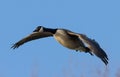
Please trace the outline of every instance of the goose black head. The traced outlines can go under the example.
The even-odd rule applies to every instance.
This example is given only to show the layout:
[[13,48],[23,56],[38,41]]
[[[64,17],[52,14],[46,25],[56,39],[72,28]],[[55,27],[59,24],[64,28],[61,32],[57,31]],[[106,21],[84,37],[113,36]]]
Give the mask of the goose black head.
[[36,29],[32,32],[50,32],[54,34],[56,33],[57,29],[53,29],[44,27],[43,26],[40,26],[36,27]]
[[36,29],[32,32],[38,32],[42,30],[43,28],[43,26],[40,26],[36,27]]

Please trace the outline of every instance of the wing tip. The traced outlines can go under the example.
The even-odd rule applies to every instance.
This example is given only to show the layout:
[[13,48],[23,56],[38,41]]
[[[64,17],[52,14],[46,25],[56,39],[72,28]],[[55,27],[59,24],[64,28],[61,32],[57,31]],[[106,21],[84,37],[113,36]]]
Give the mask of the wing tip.
[[101,59],[105,64],[107,67],[108,63],[108,59],[109,61],[108,57],[103,57],[105,58],[101,58]]
[[15,45],[14,43],[12,47],[11,45],[11,49],[15,49],[19,47],[20,45],[19,46],[16,42]]

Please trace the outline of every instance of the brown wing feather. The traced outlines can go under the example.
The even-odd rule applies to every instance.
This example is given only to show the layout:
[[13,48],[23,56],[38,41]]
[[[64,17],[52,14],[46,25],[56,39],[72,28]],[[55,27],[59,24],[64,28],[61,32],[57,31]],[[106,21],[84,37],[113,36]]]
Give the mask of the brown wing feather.
[[78,38],[80,37],[77,35],[75,35],[77,34],[69,30],[65,30],[68,34],[69,36],[74,37],[76,38],[74,39],[79,39],[80,43],[81,46],[85,47],[85,46],[82,40]]
[[88,47],[91,51],[92,52],[98,57],[107,65],[108,63],[108,58],[106,53],[105,52],[95,40],[89,38],[85,35],[81,34],[79,34],[80,39],[85,42],[88,46]]
[[52,33],[46,32],[33,32],[33,33],[22,39],[14,44],[11,48],[15,49],[16,48],[17,48],[27,42],[37,39],[41,38],[46,37],[52,36]]
[[93,55],[89,48],[85,46],[85,43],[80,39],[78,34],[73,32],[69,30],[66,30],[69,35],[77,37],[79,40],[80,46],[84,48],[85,51],[84,52],[88,53],[93,56]]

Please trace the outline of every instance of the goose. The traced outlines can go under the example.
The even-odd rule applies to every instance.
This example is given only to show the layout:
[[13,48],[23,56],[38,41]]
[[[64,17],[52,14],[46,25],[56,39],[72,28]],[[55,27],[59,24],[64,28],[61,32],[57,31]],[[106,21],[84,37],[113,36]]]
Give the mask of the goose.
[[31,34],[17,42],[13,44],[13,46],[11,48],[15,49],[19,47],[25,43],[30,41],[42,38],[49,37],[54,37],[55,39],[56,40],[62,45],[67,48],[70,49],[74,50],[78,52],[78,51],[88,53],[93,56],[94,55],[95,55],[103,61],[106,66],[108,63],[108,59],[109,61],[107,54],[105,52],[95,40],[88,37],[84,34],[76,33],[72,31],[66,29],[58,28],[55,29],[43,27],[44,26],[37,26],[36,28]]

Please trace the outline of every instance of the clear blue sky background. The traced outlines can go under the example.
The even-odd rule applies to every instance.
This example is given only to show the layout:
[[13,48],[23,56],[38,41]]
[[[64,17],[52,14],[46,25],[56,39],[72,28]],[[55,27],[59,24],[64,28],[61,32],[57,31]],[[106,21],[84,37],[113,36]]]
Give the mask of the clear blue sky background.
[[[0,77],[99,77],[120,77],[120,76],[118,76],[118,69],[120,72],[120,44],[120,9],[120,0],[0,0],[0,32],[1,36],[0,59]],[[95,56],[91,56],[88,54],[76,52],[72,50],[70,50],[62,46],[53,39],[55,38],[46,38],[33,41],[30,42],[25,44],[19,48],[15,50],[10,49],[13,43],[17,42],[18,41],[22,38],[31,33],[38,25],[42,25],[46,27],[55,28],[64,28],[69,29],[75,32],[85,34],[91,38],[92,38],[96,39],[104,50],[105,50],[108,55],[109,59],[110,59],[109,64],[107,67],[103,64],[101,60]]]

